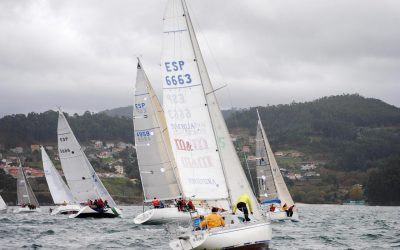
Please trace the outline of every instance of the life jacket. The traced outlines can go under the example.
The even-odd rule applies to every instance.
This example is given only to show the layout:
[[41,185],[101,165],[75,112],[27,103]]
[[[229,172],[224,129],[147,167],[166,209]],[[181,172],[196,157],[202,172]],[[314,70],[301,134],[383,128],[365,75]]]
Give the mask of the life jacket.
[[152,203],[154,207],[160,207],[160,201],[158,200],[153,200]]

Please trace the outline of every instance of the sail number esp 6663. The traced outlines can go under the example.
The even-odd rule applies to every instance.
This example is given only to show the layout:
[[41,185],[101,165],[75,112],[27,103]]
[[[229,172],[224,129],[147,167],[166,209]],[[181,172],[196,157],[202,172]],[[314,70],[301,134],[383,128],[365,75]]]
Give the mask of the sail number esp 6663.
[[171,62],[166,62],[164,63],[166,72],[174,73],[172,75],[168,75],[165,77],[165,81],[167,85],[171,86],[172,85],[180,85],[189,84],[193,81],[190,74],[185,74],[182,72],[184,67],[185,63],[184,61],[169,61]]

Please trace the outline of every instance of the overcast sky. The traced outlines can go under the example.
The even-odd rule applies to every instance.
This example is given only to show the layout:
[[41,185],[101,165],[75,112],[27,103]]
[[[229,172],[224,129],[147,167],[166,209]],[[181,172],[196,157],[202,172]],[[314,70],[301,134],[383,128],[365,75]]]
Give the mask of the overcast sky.
[[[309,101],[323,96],[347,93],[358,93],[364,96],[377,98],[400,107],[400,0],[188,0],[194,24],[214,86],[229,85],[218,92],[221,107],[226,108]],[[40,112],[60,106],[67,112],[97,111],[132,104],[133,88],[136,75],[136,56],[141,56],[145,68],[158,94],[161,94],[161,82],[160,61],[162,41],[162,19],[166,0],[30,0],[0,0],[0,116],[16,113]]]

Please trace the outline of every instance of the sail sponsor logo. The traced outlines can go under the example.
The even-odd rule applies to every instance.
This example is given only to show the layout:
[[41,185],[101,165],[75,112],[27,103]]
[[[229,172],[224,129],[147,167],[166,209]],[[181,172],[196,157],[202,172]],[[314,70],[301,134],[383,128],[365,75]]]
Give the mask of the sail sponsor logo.
[[186,85],[192,83],[192,78],[190,74],[182,72],[184,71],[185,62],[182,60],[178,60],[180,61],[168,61],[164,62],[165,70],[166,74],[165,79],[164,78],[165,82],[168,86],[181,86]]
[[188,179],[190,184],[195,185],[217,185],[214,179],[210,178],[190,178]]
[[180,157],[180,159],[181,163],[184,168],[210,168],[214,167],[211,156],[207,155],[206,156],[194,157],[185,157],[187,156]]
[[202,138],[196,138],[186,141],[182,139],[174,139],[177,150],[189,151],[198,150],[202,150],[209,149],[208,144],[206,139]]
[[192,122],[189,122],[185,123],[170,123],[170,128],[175,134],[176,135],[194,135],[202,133],[206,127],[204,123]]

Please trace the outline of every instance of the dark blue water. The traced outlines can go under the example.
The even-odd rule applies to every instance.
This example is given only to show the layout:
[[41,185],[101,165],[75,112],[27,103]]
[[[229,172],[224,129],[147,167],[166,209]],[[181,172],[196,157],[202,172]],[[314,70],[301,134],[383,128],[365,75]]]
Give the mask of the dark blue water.
[[[0,249],[17,249],[21,248],[34,249],[75,249],[79,248],[96,249],[122,248],[127,249],[168,249],[168,242],[171,237],[175,236],[176,230],[173,226],[135,226],[132,221],[134,216],[141,211],[141,207],[123,207],[124,217],[113,219],[70,219],[66,216],[52,216],[47,213],[48,208],[42,207],[42,213],[26,214],[0,214]],[[291,222],[273,223],[273,237],[270,249],[387,249],[400,248],[400,207],[339,206],[332,205],[298,205],[302,222],[297,223]]]

